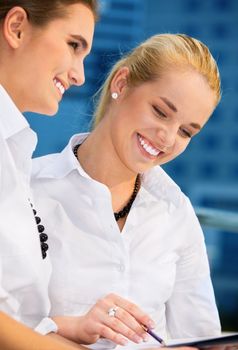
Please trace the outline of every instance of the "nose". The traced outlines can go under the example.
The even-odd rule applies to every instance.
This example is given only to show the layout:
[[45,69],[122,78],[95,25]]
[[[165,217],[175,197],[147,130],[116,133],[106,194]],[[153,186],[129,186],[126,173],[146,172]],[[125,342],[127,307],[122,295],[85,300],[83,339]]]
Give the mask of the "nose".
[[161,148],[163,152],[167,151],[173,147],[175,143],[178,130],[177,131],[177,127],[174,127],[170,126],[172,127],[168,127],[160,128],[157,132],[157,138],[160,144],[160,148]]
[[71,68],[69,72],[69,80],[72,86],[73,85],[80,86],[84,84],[85,80],[84,65],[85,64],[81,61],[79,62],[74,62],[74,63]]

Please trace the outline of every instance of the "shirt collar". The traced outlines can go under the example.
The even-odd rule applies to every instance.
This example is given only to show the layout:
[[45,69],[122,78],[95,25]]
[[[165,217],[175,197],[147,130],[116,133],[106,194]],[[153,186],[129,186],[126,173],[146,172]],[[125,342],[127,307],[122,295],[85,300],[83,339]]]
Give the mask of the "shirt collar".
[[[72,170],[77,170],[82,177],[91,178],[83,169],[75,157],[73,151],[74,146],[83,142],[90,133],[83,133],[72,136],[68,144],[61,153],[50,155],[52,156],[47,156],[47,161],[45,166],[44,159],[45,157],[38,158],[35,165],[33,160],[33,173],[35,178],[53,178],[58,179],[66,177]],[[159,165],[154,167],[142,175],[142,190],[148,199],[156,202],[160,199],[171,202],[176,206],[178,206],[179,202],[181,190],[178,186]]]
[[0,114],[0,128],[2,136],[6,139],[10,137],[28,127],[29,129],[29,125],[27,121],[23,115],[18,109],[4,88],[0,85],[0,99],[1,103]]
[[[38,178],[54,178],[58,179],[63,178],[68,175],[71,171],[75,170],[79,171],[80,174],[85,177],[89,177],[84,171],[80,165],[73,152],[73,148],[78,144],[81,144],[87,137],[90,133],[84,133],[78,134],[72,136],[68,144],[61,153],[46,156],[48,160],[45,167],[44,164],[44,157],[38,158],[35,163],[33,159],[33,171],[34,175]],[[41,162],[42,159],[42,164]],[[42,166],[43,163],[43,168]]]

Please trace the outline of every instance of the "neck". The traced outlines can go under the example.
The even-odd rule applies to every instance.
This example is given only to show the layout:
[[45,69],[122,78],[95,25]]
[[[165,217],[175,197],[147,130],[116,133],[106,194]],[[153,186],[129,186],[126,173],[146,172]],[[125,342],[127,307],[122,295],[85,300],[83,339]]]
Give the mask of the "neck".
[[79,158],[81,166],[82,166],[88,175],[107,186],[111,192],[112,208],[120,230],[123,228],[126,218],[137,195],[140,185],[140,177],[124,166],[120,160],[108,136],[101,127],[97,127],[80,146],[75,154]]
[[26,77],[25,72],[22,72],[22,67],[20,63],[21,61],[17,55],[13,55],[12,51],[5,47],[0,44],[0,83],[6,91],[11,98],[14,103],[17,107],[22,113],[26,111],[25,104],[23,101],[25,101],[25,92],[23,88]]
[[[20,111],[23,113],[24,112],[24,108],[22,108],[21,104],[17,102],[21,101],[23,94],[22,90],[20,90],[21,92],[17,94],[17,83],[15,84],[13,83],[11,79],[4,79],[3,74],[2,76],[0,71],[0,83],[11,99],[19,110]],[[12,86],[15,85],[16,88],[14,89],[13,90]]]
[[134,185],[137,174],[133,172],[129,169],[122,163],[114,149],[113,145],[111,142],[110,137],[104,132],[103,128],[99,125],[88,137],[81,146],[78,150],[78,156],[82,167],[89,176],[98,181],[106,185],[109,189],[116,188],[120,188],[121,186],[125,186],[131,189]]

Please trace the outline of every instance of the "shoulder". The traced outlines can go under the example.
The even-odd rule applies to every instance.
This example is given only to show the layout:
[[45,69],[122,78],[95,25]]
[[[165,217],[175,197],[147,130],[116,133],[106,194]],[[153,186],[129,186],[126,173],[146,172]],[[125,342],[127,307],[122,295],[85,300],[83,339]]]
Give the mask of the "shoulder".
[[180,239],[180,245],[183,249],[189,246],[193,246],[197,244],[203,246],[204,242],[203,232],[194,209],[189,198],[184,194],[180,188],[174,181],[160,166],[156,166],[144,175],[142,185],[145,190],[145,195],[144,200],[150,200],[149,209],[153,211],[155,216],[161,218],[162,214],[164,219],[164,224],[170,232]]
[[[163,208],[165,214],[169,223],[169,226],[177,232],[181,230],[185,233],[189,230],[196,231],[200,236],[201,230],[200,225],[197,218],[196,214],[192,205],[189,198],[185,195],[177,184],[173,180],[160,166],[156,166],[148,172],[143,175],[142,186],[145,194],[144,199],[146,201],[150,201],[150,207],[157,208],[159,214]],[[192,235],[189,233],[190,237]]]
[[158,200],[163,200],[167,202],[176,207],[178,207],[184,202],[190,201],[188,199],[177,184],[174,181],[160,166],[156,166],[144,174],[143,175],[142,185],[149,194]]

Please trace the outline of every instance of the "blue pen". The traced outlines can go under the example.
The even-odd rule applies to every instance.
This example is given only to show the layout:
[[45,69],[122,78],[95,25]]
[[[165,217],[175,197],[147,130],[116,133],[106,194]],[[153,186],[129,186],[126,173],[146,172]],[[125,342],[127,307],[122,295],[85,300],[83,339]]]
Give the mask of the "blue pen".
[[143,325],[142,324],[142,328],[150,335],[156,340],[163,346],[167,346],[166,345],[163,339],[161,338],[157,335],[150,329],[147,327]]

